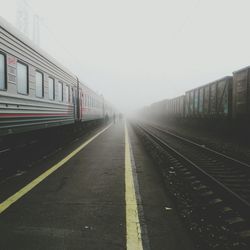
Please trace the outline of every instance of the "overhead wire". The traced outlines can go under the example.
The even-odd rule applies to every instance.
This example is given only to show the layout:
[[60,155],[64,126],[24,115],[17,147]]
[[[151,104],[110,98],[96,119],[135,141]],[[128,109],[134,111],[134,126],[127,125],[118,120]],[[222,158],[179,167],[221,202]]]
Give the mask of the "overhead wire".
[[68,47],[64,45],[51,29],[49,28],[44,19],[45,18],[41,18],[37,11],[30,5],[29,1],[25,0],[22,0],[25,5],[32,11],[33,15],[38,15],[41,22],[40,23],[47,31],[49,35],[56,43],[56,44],[60,46],[63,51],[67,53],[67,54],[71,59],[73,61],[77,61],[78,65],[82,66],[81,65],[81,61],[78,57],[78,56],[73,54],[68,48]]

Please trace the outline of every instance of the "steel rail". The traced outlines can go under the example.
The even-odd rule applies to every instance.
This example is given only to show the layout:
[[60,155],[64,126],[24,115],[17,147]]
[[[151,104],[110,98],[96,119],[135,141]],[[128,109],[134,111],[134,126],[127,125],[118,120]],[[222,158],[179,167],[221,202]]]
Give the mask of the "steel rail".
[[227,155],[212,149],[204,145],[199,144],[193,141],[182,136],[180,136],[164,129],[157,127],[159,126],[152,125],[147,124],[147,126],[149,126],[153,128],[153,129],[157,129],[159,131],[163,133],[168,134],[174,137],[191,144],[205,151],[208,151],[226,159],[232,161],[245,167],[250,171],[250,164],[248,164],[239,160],[238,160]]
[[[176,157],[182,162],[184,166],[188,165],[189,166],[198,174],[205,178],[206,182],[210,184],[213,190],[216,186],[216,191],[220,193],[222,195],[223,199],[225,198],[230,201],[230,205],[237,211],[244,216],[245,219],[249,222],[250,222],[250,213],[249,215],[250,207],[250,203],[239,195],[210,174],[208,173],[191,160],[171,146],[165,141],[144,126],[142,125],[137,124],[135,125],[139,128],[146,134],[154,141],[158,144],[165,150],[171,153]],[[203,146],[202,149],[204,149]]]

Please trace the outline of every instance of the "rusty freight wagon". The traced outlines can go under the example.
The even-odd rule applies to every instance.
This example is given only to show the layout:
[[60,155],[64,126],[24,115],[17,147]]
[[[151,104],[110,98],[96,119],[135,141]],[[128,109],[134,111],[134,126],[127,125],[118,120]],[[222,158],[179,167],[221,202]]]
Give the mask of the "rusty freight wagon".
[[233,73],[233,118],[238,119],[250,119],[250,71],[250,67],[247,67],[234,72]]
[[186,92],[185,99],[185,116],[193,118],[230,118],[232,111],[232,77],[228,76],[205,85]]
[[184,117],[184,95],[182,95],[169,100],[168,101],[166,105],[167,105],[166,110],[167,108],[167,116],[170,118],[180,118]]
[[166,117],[167,113],[167,106],[169,105],[167,105],[169,101],[168,99],[165,99],[154,103],[150,105],[149,111],[153,117],[153,118],[157,119],[161,118],[159,119]]

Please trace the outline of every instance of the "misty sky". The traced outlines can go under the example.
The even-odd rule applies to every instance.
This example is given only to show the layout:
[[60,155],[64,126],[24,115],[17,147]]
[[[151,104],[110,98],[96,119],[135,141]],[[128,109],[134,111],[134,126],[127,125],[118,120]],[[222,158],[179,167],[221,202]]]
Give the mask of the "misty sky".
[[[182,94],[187,90],[230,74],[235,70],[250,64],[250,34],[249,30],[250,18],[250,0],[150,0],[69,0],[27,0],[29,7],[30,21],[30,37],[32,37],[32,16],[37,13],[41,19],[41,47],[76,74],[92,88],[102,94],[122,111],[129,111],[143,106],[164,98],[171,98]],[[17,0],[1,0],[0,15],[16,26],[16,12]]]

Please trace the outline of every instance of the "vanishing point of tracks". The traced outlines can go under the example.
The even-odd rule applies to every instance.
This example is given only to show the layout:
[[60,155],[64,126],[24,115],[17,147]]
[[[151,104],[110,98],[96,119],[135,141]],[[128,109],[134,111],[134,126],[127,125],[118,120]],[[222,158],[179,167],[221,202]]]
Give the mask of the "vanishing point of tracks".
[[229,202],[229,204],[247,219],[248,223],[250,220],[250,165],[235,159],[211,149],[168,131],[148,124],[147,125],[137,124],[138,127],[165,150],[169,152],[179,159],[189,170],[195,171],[197,175],[201,176],[218,194],[225,200]]

